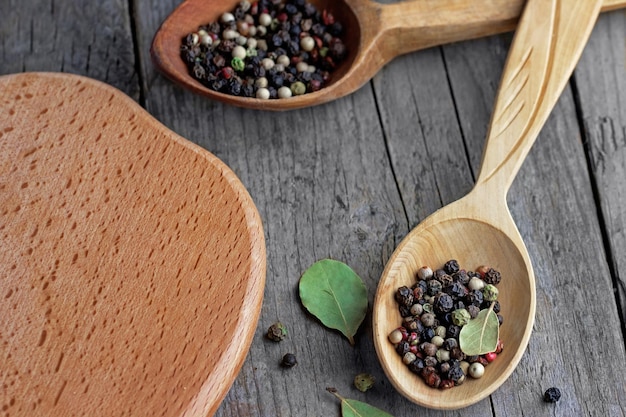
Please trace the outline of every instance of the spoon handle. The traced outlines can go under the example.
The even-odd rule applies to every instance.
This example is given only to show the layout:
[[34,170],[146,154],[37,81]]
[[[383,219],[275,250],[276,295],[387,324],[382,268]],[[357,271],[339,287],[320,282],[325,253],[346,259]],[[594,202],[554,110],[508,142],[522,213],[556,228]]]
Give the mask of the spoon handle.
[[488,183],[496,190],[507,192],[516,174],[569,79],[589,37],[603,4],[602,0],[528,0],[511,46],[502,77],[487,139],[477,185]]
[[[434,46],[507,32],[515,29],[526,0],[410,0],[392,4],[366,3],[363,8],[374,11],[379,18],[380,29],[378,33],[381,44],[379,51],[382,55],[385,63],[400,55]],[[626,7],[626,0],[604,0],[600,2],[602,12]],[[361,4],[360,0],[352,1],[355,6]],[[593,5],[598,2],[594,1],[589,2]],[[578,0],[582,3],[588,0]]]

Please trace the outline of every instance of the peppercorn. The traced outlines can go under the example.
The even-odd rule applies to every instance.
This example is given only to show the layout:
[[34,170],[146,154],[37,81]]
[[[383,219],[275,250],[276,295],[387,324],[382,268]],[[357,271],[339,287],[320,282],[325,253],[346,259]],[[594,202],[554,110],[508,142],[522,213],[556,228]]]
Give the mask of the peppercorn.
[[397,329],[395,329],[390,333],[388,337],[390,342],[395,345],[396,344],[400,343],[403,339],[403,335],[401,331]]
[[[412,305],[410,309],[411,314],[415,316],[420,316],[423,312],[423,307],[421,304],[417,303],[416,303]],[[414,293],[415,295],[415,291],[414,289]]]
[[439,387],[441,383],[441,379],[437,372],[433,372],[424,377],[425,382],[431,387],[435,388]]
[[467,271],[461,269],[452,275],[453,281],[459,283],[463,285],[467,285],[470,280],[470,277]]
[[441,292],[443,287],[441,283],[441,282],[436,279],[432,279],[427,282],[428,286],[428,290],[427,291],[428,295],[433,296]]
[[354,384],[357,389],[362,392],[365,392],[371,388],[372,388],[375,382],[375,378],[373,375],[366,373],[362,373],[357,375],[356,375],[353,381]]
[[465,357],[465,353],[459,348],[461,347],[454,347],[450,349],[450,357],[453,359],[460,361],[464,359]]
[[420,334],[420,339],[424,341],[430,342],[434,336],[435,335],[434,330],[435,329],[429,328],[424,328]]
[[442,377],[447,378],[447,375],[450,369],[451,369],[451,365],[450,362],[444,362],[439,364],[439,372]]
[[411,363],[418,358],[417,357],[414,353],[413,353],[409,351],[403,355],[403,359],[402,360],[405,365],[407,365]]
[[283,340],[288,334],[286,326],[280,322],[276,322],[269,327],[267,333],[267,338],[273,341],[279,342]]
[[430,343],[434,344],[435,346],[440,347],[443,345],[444,341],[444,339],[440,336],[436,335],[431,339]]
[[469,367],[468,372],[470,376],[476,379],[481,378],[484,374],[485,369],[483,365],[478,362],[473,362]]
[[435,315],[431,313],[423,313],[420,319],[424,326],[429,327],[433,327],[435,324]]
[[294,366],[297,364],[297,360],[295,355],[291,353],[288,353],[284,355],[282,359],[281,364],[283,367],[289,367],[289,368]]
[[546,403],[547,402],[553,403],[559,401],[561,397],[561,393],[559,389],[556,387],[552,387],[547,389],[544,393],[543,399]]
[[482,290],[484,300],[490,302],[494,301],[497,299],[499,291],[495,285],[491,284],[487,284]]
[[443,347],[448,350],[450,350],[456,347],[458,347],[458,342],[456,338],[448,338],[444,340]]
[[431,268],[427,266],[422,266],[417,272],[417,277],[419,280],[423,280],[425,281],[431,279],[433,275],[433,272]]
[[471,278],[468,284],[468,288],[471,290],[480,290],[485,287],[485,283],[481,278],[477,277],[472,277],[474,278]]
[[440,293],[435,296],[433,302],[433,306],[435,313],[440,314],[444,314],[452,310],[454,302],[451,296],[446,293]]
[[456,366],[454,366],[450,368],[447,374],[447,377],[454,382],[457,383],[461,378],[465,376],[465,374],[460,365]]
[[453,282],[453,283],[449,285],[444,288],[444,292],[451,296],[451,297],[460,298],[464,297],[468,293],[468,289],[462,283],[458,282]]
[[463,326],[469,322],[471,318],[470,314],[469,313],[466,309],[457,309],[452,312],[452,317],[453,323],[457,326]]
[[406,286],[403,286],[398,288],[395,295],[395,299],[398,304],[402,306],[411,307],[414,299],[412,290]]
[[420,350],[424,355],[428,356],[432,356],[436,355],[437,350],[437,346],[429,342],[425,342],[420,345]]
[[446,336],[449,338],[458,338],[461,328],[460,326],[456,325],[453,324],[448,327]]
[[453,259],[450,260],[444,264],[444,269],[446,273],[450,275],[455,273],[459,271],[460,267],[457,261]]
[[470,315],[471,319],[473,319],[477,317],[480,312],[480,307],[477,306],[472,304],[472,305],[467,306],[466,308]]
[[435,356],[427,356],[424,358],[424,362],[425,366],[430,367],[436,367],[439,362]]
[[501,273],[492,268],[489,268],[485,274],[484,275],[483,279],[487,284],[498,285],[501,281]]
[[416,374],[420,374],[424,368],[424,362],[422,358],[417,357],[416,360],[409,364],[408,367],[410,371]]
[[479,306],[482,304],[483,300],[484,300],[482,291],[478,290],[474,290],[470,292],[465,296],[465,300],[468,305],[473,304]]

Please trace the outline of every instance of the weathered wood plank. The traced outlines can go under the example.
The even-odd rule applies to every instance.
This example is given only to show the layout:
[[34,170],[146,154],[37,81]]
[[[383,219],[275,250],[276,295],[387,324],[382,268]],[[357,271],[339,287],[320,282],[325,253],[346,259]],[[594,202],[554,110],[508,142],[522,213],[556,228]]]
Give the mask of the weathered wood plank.
[[591,167],[597,187],[602,212],[602,216],[607,232],[608,243],[611,250],[610,264],[617,296],[621,304],[621,317],[623,321],[626,317],[626,218],[626,189],[624,183],[626,175],[626,14],[623,10],[601,16],[575,75],[587,148]]
[[137,100],[139,96],[139,87],[135,66],[135,58],[133,36],[131,32],[129,6],[126,0],[113,0],[94,2],[84,0],[78,1],[56,1],[52,0],[44,2],[32,1],[7,0],[0,2],[0,74],[30,71],[55,71],[73,73],[87,76],[111,84]]

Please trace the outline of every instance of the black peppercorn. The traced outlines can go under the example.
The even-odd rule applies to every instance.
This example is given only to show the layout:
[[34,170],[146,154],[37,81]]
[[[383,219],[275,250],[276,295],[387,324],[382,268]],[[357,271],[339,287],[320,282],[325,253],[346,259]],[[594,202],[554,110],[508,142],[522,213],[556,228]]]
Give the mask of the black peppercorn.
[[459,326],[455,325],[450,325],[447,330],[446,335],[447,338],[458,338],[461,329]]
[[546,390],[544,394],[543,399],[546,403],[547,402],[553,403],[558,401],[561,397],[561,393],[559,389],[555,387],[551,387]]
[[477,317],[480,312],[480,308],[477,306],[472,304],[466,307],[467,310],[470,314],[470,316],[472,319]]
[[430,328],[426,328],[421,332],[420,336],[420,340],[427,341],[425,342],[430,342],[435,335],[435,333],[434,329]]
[[455,384],[464,377],[465,377],[465,375],[463,371],[460,367],[461,366],[457,366],[455,367],[451,367],[449,371],[448,372],[448,379],[452,380]]
[[406,353],[410,351],[410,345],[408,341],[404,340],[399,343],[398,344],[396,347],[396,351],[400,356],[404,356]]
[[501,280],[501,273],[492,268],[489,268],[485,273],[483,279],[484,280],[486,284],[498,285],[499,284]]
[[454,306],[453,300],[451,296],[445,293],[439,293],[434,297],[433,305],[435,313],[440,314],[444,314],[451,311]]
[[428,289],[427,291],[428,295],[433,296],[437,294],[442,291],[442,286],[441,282],[435,279],[432,279],[428,281]]
[[411,289],[406,286],[401,286],[403,287],[398,288],[395,295],[395,299],[398,304],[402,306],[411,307],[413,303],[414,299],[413,292]]
[[461,285],[466,285],[468,284],[471,277],[470,276],[467,271],[463,270],[458,271],[452,275],[453,281],[456,282],[463,284]]
[[479,290],[472,290],[474,291],[470,291],[465,297],[465,300],[468,305],[472,304],[475,305],[480,306],[483,302],[483,293]]
[[417,358],[417,359],[409,364],[408,367],[410,371],[416,374],[420,374],[424,368],[425,367],[424,362],[421,358]]
[[284,355],[282,359],[281,364],[283,367],[289,367],[289,368],[294,366],[297,364],[297,360],[295,355],[291,353],[288,353]]
[[459,282],[453,282],[452,284],[447,286],[444,288],[444,292],[445,292],[451,296],[457,298],[461,298],[465,297],[466,294],[467,296],[468,290],[466,286]]
[[450,260],[444,264],[444,270],[445,270],[447,274],[451,275],[459,271],[460,268],[458,263],[456,260],[452,259],[453,260]]

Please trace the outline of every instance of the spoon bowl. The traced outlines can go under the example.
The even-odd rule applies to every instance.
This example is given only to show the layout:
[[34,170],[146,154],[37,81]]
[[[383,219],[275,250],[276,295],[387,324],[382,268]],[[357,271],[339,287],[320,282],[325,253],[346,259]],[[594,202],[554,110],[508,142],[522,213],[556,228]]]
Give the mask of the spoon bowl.
[[[154,65],[174,82],[194,92],[218,101],[242,107],[267,110],[289,110],[317,105],[331,101],[354,92],[373,77],[384,65],[399,55],[438,45],[501,33],[514,29],[524,4],[525,0],[413,0],[384,5],[368,0],[309,0],[320,10],[328,9],[345,28],[342,38],[349,55],[334,69],[325,87],[316,92],[292,97],[288,99],[266,100],[228,95],[209,89],[190,75],[180,55],[181,40],[188,34],[197,30],[199,26],[216,21],[222,13],[232,10],[241,0],[186,0],[171,13],[155,34],[151,48],[151,55]],[[603,11],[626,6],[626,0],[604,0]]]
[[[386,374],[400,393],[420,405],[437,409],[457,409],[481,400],[490,394],[508,378],[521,358],[527,344],[532,330],[536,305],[534,272],[527,252],[513,221],[504,205],[492,213],[508,217],[508,222],[492,222],[475,215],[466,216],[462,213],[474,213],[485,195],[476,188],[472,193],[435,213],[410,232],[397,249],[387,265],[377,291],[374,313],[374,340],[381,364]],[[409,287],[416,282],[416,272],[422,266],[427,265],[434,269],[442,267],[451,258],[456,259],[461,267],[468,270],[474,270],[481,265],[488,265],[501,272],[502,280],[498,286],[501,311],[504,320],[500,330],[500,339],[506,342],[504,348],[495,361],[488,366],[484,375],[479,381],[470,381],[448,390],[438,390],[427,386],[421,378],[410,372],[388,340],[387,335],[400,325],[401,321],[394,295],[396,288],[405,285]]]
[[[374,301],[373,318],[374,343],[381,364],[390,381],[402,395],[422,406],[438,409],[457,409],[476,403],[491,394],[511,375],[524,353],[532,331],[536,305],[535,278],[528,252],[507,207],[506,194],[514,178],[573,71],[600,11],[602,0],[528,0],[514,38],[503,74],[487,138],[480,171],[474,189],[467,195],[431,215],[408,234],[395,251],[382,274]],[[464,384],[445,390],[430,388],[405,365],[388,339],[388,334],[403,323],[394,296],[397,287],[414,285],[418,269],[425,265],[437,270],[449,259],[456,259],[462,268],[473,270],[483,264],[501,271],[502,279],[498,286],[503,323],[499,330],[504,349],[493,362],[488,365],[481,379],[468,378]]]

